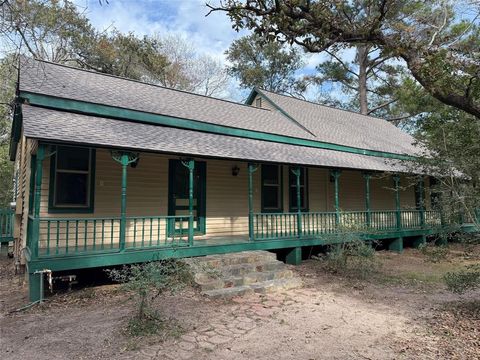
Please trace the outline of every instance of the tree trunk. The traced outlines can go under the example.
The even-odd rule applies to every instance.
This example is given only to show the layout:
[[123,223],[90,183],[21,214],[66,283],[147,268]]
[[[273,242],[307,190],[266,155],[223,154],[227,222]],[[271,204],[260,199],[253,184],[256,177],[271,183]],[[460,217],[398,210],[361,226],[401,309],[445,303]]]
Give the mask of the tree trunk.
[[367,80],[368,58],[368,49],[367,45],[361,44],[357,46],[357,50],[356,48],[357,53],[356,55],[359,68],[358,75],[358,91],[360,110],[360,114],[368,115],[368,109],[367,86]]

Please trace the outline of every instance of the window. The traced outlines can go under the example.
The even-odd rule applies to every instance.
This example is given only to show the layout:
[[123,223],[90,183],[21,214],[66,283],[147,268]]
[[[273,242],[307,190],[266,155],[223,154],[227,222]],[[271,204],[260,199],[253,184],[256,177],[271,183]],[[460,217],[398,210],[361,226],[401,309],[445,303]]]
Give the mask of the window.
[[[300,168],[300,191],[301,211],[308,211],[308,169],[304,168]],[[290,211],[298,211],[297,198],[297,189],[296,176],[291,170],[294,168],[290,168],[289,175],[289,203]]]
[[257,108],[261,108],[262,106],[262,98],[258,97],[255,100],[255,105]]
[[283,212],[282,199],[282,174],[281,167],[276,165],[262,165],[261,172],[262,170],[262,192],[261,196],[262,202],[262,212]]
[[94,169],[95,151],[91,149],[68,146],[57,146],[54,154],[51,158],[50,194],[49,199],[49,212],[66,212],[70,211],[79,212],[93,212],[94,178]]

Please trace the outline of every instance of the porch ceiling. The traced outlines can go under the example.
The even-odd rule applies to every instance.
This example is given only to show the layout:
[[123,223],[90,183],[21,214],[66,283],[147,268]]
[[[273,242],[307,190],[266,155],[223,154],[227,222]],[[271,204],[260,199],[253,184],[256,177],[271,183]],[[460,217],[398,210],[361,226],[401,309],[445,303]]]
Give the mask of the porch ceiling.
[[54,110],[26,105],[22,105],[24,133],[26,137],[58,142],[81,144],[102,147],[122,148],[133,150],[168,153],[204,157],[211,157],[229,159],[236,159],[259,162],[269,162],[315,166],[372,170],[377,171],[408,172],[405,166],[398,160],[377,157],[323,149],[229,136],[148,124],[136,123]]

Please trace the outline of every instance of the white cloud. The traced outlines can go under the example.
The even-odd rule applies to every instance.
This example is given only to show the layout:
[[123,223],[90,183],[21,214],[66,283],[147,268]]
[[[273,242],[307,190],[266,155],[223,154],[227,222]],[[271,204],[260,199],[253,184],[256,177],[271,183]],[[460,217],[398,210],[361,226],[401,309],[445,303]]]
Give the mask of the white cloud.
[[232,29],[230,19],[223,13],[213,13],[207,17],[208,9],[205,5],[205,0],[185,0],[181,1],[163,0],[110,0],[108,5],[104,2],[101,6],[97,0],[76,0],[77,6],[81,9],[86,9],[86,15],[97,30],[104,30],[113,26],[122,32],[132,32],[138,35],[145,35],[173,33],[188,39],[192,42],[200,53],[209,55],[225,60],[224,53],[232,41],[242,35]]

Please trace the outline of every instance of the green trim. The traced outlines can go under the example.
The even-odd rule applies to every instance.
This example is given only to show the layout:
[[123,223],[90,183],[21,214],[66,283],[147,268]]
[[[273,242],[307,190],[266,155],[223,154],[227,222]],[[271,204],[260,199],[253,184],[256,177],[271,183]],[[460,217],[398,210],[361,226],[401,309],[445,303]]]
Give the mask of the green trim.
[[29,187],[29,202],[28,215],[32,215],[33,213],[34,199],[35,183],[36,163],[36,155],[32,154],[31,157],[30,172],[31,170],[29,182],[30,180]]
[[[264,213],[272,213],[283,212],[284,206],[283,201],[284,203],[283,184],[283,167],[282,165],[272,164],[261,164],[261,185],[260,183],[261,191],[261,212]],[[280,193],[280,198],[279,200],[280,204],[280,208],[274,209],[265,209],[264,204],[264,190],[263,192],[264,185],[263,187],[265,177],[264,174],[264,166],[275,166],[279,169]]]
[[331,150],[378,157],[405,160],[412,160],[416,158],[409,155],[378,151],[347,146],[313,140],[299,138],[225,126],[207,123],[195,120],[174,117],[111,106],[49,96],[22,91],[20,95],[28,104],[65,111],[104,117],[126,120],[134,122],[146,123],[204,132],[279,143]]
[[[52,154],[50,158],[49,190],[48,213],[56,214],[69,213],[77,213],[81,214],[92,213],[94,212],[95,188],[95,184],[96,154],[96,150],[93,148],[88,148],[90,151],[90,163],[91,169],[90,173],[89,202],[89,207],[58,207],[54,205],[55,174],[56,154],[58,150],[58,146],[51,147]],[[65,147],[69,147],[86,148],[84,147],[74,146],[70,145],[60,145]]]
[[16,157],[17,147],[21,137],[23,118],[21,105],[17,102],[14,109],[14,114],[11,129],[10,143],[9,147],[9,151],[10,161],[14,161]]
[[[303,212],[309,212],[309,176],[308,167],[300,167],[300,169],[304,169],[305,171],[305,207],[300,209],[302,213]],[[297,209],[292,207],[292,202],[290,190],[292,179],[295,179],[295,183],[296,181],[296,177],[292,172],[292,170],[296,167],[292,166],[289,166],[289,181],[288,185],[289,195],[289,212],[293,212],[297,211]]]

